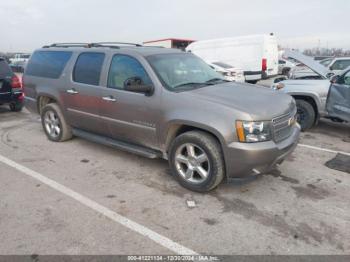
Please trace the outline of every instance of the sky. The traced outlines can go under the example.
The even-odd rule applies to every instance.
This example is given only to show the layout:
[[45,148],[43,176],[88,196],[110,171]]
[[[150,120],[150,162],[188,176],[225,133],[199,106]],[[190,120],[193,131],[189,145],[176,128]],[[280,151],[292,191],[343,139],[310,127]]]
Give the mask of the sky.
[[186,38],[198,40],[256,34],[267,34],[273,32],[276,36],[281,46],[291,48],[329,47],[350,49],[350,32],[349,27],[350,0],[292,0],[288,1],[264,0],[148,0],[30,0],[0,0],[0,51],[7,52],[24,52],[31,51],[44,45],[56,42],[91,42],[114,41],[139,42],[170,37]]

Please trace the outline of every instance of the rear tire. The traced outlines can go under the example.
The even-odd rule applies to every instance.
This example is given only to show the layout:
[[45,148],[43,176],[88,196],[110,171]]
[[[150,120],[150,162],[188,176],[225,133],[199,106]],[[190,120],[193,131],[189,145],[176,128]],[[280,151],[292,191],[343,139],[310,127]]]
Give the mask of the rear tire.
[[189,131],[175,138],[170,148],[169,155],[169,164],[173,174],[182,186],[190,190],[198,192],[207,192],[217,187],[223,179],[225,174],[224,160],[220,144],[218,142],[215,138],[206,132],[198,131]]
[[56,142],[62,142],[68,140],[72,138],[72,132],[71,128],[67,123],[65,119],[59,106],[55,103],[51,103],[46,105],[45,105],[41,111],[41,119],[43,128],[45,133],[49,140]]
[[304,100],[298,99],[296,99],[297,113],[297,122],[300,124],[302,132],[303,131],[305,131],[309,129],[314,125],[316,118],[316,114],[314,109],[312,105],[308,102]]
[[9,107],[12,112],[18,112],[22,111],[23,107],[23,103],[21,102],[13,102],[9,104]]

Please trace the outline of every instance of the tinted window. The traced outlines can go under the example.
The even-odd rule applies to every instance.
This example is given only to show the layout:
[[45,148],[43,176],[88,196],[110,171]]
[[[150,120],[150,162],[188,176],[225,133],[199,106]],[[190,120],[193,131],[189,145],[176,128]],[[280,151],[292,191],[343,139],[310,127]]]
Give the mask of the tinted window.
[[63,70],[71,56],[73,52],[61,51],[36,51],[32,56],[27,66],[25,73],[29,75],[47,78],[52,78],[56,79],[59,78]]
[[80,54],[76,62],[73,73],[73,80],[76,82],[92,85],[99,85],[101,71],[105,55],[104,53],[83,53],[81,54]]
[[286,64],[286,62],[282,60],[279,60],[279,64]]
[[350,60],[339,60],[335,62],[332,66],[332,70],[343,70],[350,66]]
[[0,79],[2,79],[8,76],[11,76],[12,74],[11,68],[9,66],[6,61],[2,60],[0,60]]
[[348,71],[344,76],[344,84],[350,86],[350,71]]
[[148,76],[145,70],[138,60],[129,56],[123,55],[115,55],[112,60],[109,72],[108,81],[108,87],[112,88],[123,89],[125,80],[132,77],[138,77],[142,79],[144,84],[148,85],[152,83]]

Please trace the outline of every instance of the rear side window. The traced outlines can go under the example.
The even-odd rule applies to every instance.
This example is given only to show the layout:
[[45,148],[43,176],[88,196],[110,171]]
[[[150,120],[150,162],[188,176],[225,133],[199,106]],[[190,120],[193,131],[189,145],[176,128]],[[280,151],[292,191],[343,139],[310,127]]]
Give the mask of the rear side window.
[[50,78],[57,79],[61,76],[62,72],[71,56],[73,52],[63,51],[36,51],[32,56],[27,66],[25,73],[29,75],[46,78]]
[[73,72],[73,79],[75,82],[92,85],[99,85],[100,77],[101,72],[103,63],[105,57],[105,53],[96,53],[90,52],[88,53],[84,53],[80,54],[76,62]]
[[12,71],[11,69],[5,60],[0,60],[0,79],[3,79],[4,78],[12,75]]

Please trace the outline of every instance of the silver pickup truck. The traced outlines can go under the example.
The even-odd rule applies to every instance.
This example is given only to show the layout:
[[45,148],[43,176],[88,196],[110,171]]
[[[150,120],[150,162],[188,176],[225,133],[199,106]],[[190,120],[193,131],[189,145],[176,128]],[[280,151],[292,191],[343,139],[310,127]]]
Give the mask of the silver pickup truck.
[[285,79],[284,77],[275,79],[272,88],[279,92],[289,94],[295,98],[297,106],[297,120],[301,126],[301,130],[306,130],[317,124],[320,117],[328,118],[338,122],[350,122],[350,67],[345,70],[338,75],[334,75],[334,73],[324,66],[311,58],[295,51],[289,51],[284,52],[284,56],[292,58],[303,64],[303,66],[290,71],[289,78]]

